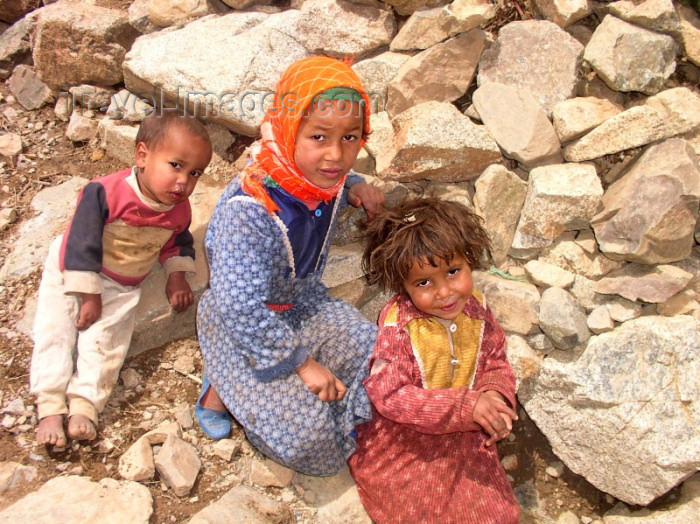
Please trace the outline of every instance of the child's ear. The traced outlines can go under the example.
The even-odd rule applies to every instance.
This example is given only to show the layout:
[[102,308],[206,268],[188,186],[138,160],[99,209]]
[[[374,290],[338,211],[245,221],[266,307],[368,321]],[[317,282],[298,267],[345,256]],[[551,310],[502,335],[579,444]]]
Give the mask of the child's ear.
[[141,169],[145,167],[146,162],[149,152],[148,148],[144,142],[140,142],[136,145],[135,152],[135,158],[136,166]]

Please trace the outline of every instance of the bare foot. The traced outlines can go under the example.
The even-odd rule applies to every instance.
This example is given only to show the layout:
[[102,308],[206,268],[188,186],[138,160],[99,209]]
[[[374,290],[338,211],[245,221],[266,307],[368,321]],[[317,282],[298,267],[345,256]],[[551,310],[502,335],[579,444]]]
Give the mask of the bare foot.
[[37,432],[37,442],[41,444],[61,447],[65,447],[67,444],[66,436],[63,427],[63,415],[53,415],[45,417],[40,420]]
[[68,436],[75,440],[86,440],[90,441],[96,439],[96,430],[92,421],[84,415],[76,414],[78,415],[73,415],[69,418],[67,430],[68,432]]
[[222,413],[227,411],[226,407],[212,386],[210,386],[208,390],[205,394],[201,401],[201,406],[205,408],[213,411]]

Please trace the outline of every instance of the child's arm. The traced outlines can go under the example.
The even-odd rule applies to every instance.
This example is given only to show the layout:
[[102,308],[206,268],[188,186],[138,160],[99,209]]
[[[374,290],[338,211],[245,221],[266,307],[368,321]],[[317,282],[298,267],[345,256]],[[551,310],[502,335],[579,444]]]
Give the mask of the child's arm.
[[191,306],[194,300],[193,294],[189,285],[185,277],[185,271],[173,271],[168,277],[166,288],[166,292],[170,306],[178,312],[184,311]]
[[385,199],[385,195],[383,191],[375,186],[362,182],[351,185],[346,196],[349,204],[355,207],[363,206],[369,218],[372,219],[374,215],[383,210]]
[[488,440],[483,444],[487,447],[491,445],[497,441],[507,437],[512,430],[512,421],[517,419],[517,415],[513,409],[509,407],[501,394],[495,391],[486,391],[479,396],[473,411],[473,419],[489,436]]
[[295,370],[309,390],[318,397],[323,402],[339,401],[345,396],[347,389],[345,385],[329,370],[310,357],[307,357],[304,363]]
[[384,417],[423,433],[442,434],[454,432],[477,431],[482,430],[472,419],[472,413],[480,393],[465,387],[447,390],[428,390],[414,385],[413,366],[410,339],[404,331],[394,326],[380,328],[373,356],[373,362],[387,361],[384,366],[365,380],[364,385],[370,399],[377,410]]

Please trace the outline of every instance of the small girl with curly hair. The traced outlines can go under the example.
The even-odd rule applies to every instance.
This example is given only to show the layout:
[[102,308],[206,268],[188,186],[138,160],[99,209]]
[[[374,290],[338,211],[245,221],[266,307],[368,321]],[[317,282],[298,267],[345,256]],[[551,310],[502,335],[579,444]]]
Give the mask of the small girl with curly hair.
[[493,443],[509,435],[515,418],[515,376],[505,356],[505,334],[488,307],[482,294],[473,289],[472,272],[491,243],[479,217],[461,204],[424,197],[385,211],[365,226],[366,246],[362,263],[368,282],[397,293],[380,312],[379,333],[370,362],[371,373],[363,383],[374,408],[371,421],[357,427],[358,450],[348,461],[365,508],[374,522],[509,524],[518,522],[519,508]]

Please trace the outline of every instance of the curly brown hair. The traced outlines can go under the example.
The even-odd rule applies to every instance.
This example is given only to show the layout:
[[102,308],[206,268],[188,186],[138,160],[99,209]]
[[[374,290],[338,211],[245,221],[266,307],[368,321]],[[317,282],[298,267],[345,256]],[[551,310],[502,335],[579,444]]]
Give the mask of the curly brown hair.
[[362,260],[362,268],[369,285],[378,284],[382,289],[402,293],[405,278],[416,260],[426,260],[435,267],[437,258],[450,263],[455,256],[463,256],[472,269],[478,268],[483,254],[490,249],[490,240],[479,216],[460,203],[425,197],[408,200],[382,212],[362,226],[364,239],[366,243]]

